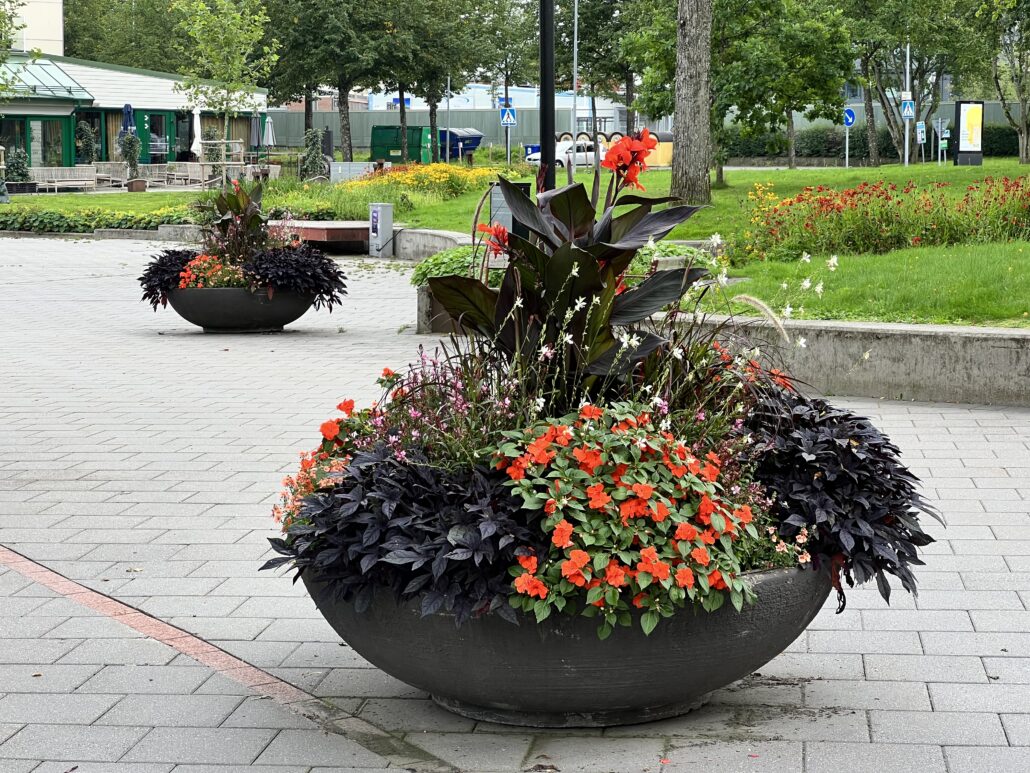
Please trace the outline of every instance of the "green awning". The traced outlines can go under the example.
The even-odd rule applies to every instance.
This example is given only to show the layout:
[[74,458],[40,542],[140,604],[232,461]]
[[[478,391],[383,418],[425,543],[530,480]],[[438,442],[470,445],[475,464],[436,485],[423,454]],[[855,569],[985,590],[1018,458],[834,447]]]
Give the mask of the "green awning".
[[93,102],[93,96],[65,72],[53,61],[44,57],[36,59],[12,54],[9,60],[0,66],[0,79],[11,83],[11,96],[15,99],[31,99],[70,100],[80,102]]

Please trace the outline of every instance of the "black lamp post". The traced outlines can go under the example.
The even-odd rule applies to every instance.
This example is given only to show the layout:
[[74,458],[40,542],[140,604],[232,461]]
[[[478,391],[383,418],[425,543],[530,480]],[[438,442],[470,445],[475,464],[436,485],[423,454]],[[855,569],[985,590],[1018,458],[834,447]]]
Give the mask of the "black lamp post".
[[540,160],[545,169],[544,184],[547,190],[555,189],[555,77],[554,54],[554,0],[540,0]]

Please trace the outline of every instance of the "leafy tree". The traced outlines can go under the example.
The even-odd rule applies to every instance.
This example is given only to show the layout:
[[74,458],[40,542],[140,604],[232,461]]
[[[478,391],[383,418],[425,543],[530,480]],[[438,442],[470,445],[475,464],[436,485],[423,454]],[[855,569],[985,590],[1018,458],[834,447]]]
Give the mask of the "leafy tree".
[[738,120],[747,126],[770,131],[781,125],[785,126],[789,168],[796,168],[794,113],[803,111],[809,119],[822,118],[838,122],[843,109],[843,87],[854,71],[853,54],[848,34],[840,10],[827,10],[824,4],[811,0],[785,0],[776,15],[769,19],[764,34],[751,36],[741,42],[741,49],[748,52],[738,60],[743,64],[740,81],[733,94],[737,99]]
[[[277,59],[275,40],[265,42],[265,30],[269,19],[260,0],[172,0],[172,8],[181,15],[180,28],[189,39],[188,53],[191,60],[180,88],[186,93],[193,104],[201,104],[223,115],[222,160],[224,165],[231,117],[255,106],[254,94],[260,82],[267,77]],[[227,170],[223,168],[223,186]]]
[[[985,47],[983,27],[976,19],[977,3],[970,0],[939,0],[932,13],[905,0],[884,0],[878,11],[879,28],[887,31],[887,37],[872,60],[873,84],[884,115],[885,123],[899,154],[899,160],[904,160],[904,122],[901,116],[901,94],[905,86],[906,42],[911,44],[911,90],[915,106],[916,120],[929,120],[941,102],[941,87],[946,73],[958,82],[976,74],[983,67]],[[913,156],[917,150],[913,141],[910,145]],[[909,122],[909,132],[914,132],[914,122]]]
[[470,0],[422,0],[425,12],[419,21],[421,29],[417,34],[416,77],[412,85],[412,92],[428,103],[432,161],[437,162],[440,157],[438,123],[438,107],[446,95],[447,81],[450,76],[452,90],[462,88],[469,77],[492,59],[490,42],[479,35],[480,25],[476,18],[477,4]]
[[180,14],[170,8],[168,0],[66,0],[64,7],[65,50],[67,55],[98,61],[177,73],[187,64],[181,48],[186,39],[179,27]]
[[482,70],[492,83],[502,85],[505,101],[509,96],[509,90],[512,85],[536,81],[539,61],[539,40],[537,4],[529,0],[488,0],[480,6],[485,22],[485,28],[482,36],[488,45],[483,58]]
[[333,0],[329,3],[316,0],[272,0],[268,6],[272,21],[269,34],[279,37],[281,44],[281,55],[272,69],[268,82],[272,98],[279,103],[309,96],[320,85],[331,85],[337,88],[340,125],[339,143],[345,161],[353,161],[353,143],[348,95],[357,87],[378,85],[377,62],[385,46],[383,39],[383,23],[377,5],[356,0]]
[[18,21],[18,11],[23,4],[21,0],[0,0],[0,101],[9,97],[14,81],[13,74],[9,74],[3,68],[13,47],[16,34],[24,25]]
[[857,80],[863,91],[865,119],[866,144],[869,149],[869,165],[880,166],[879,144],[873,102],[875,91],[875,83],[873,69],[873,60],[879,53],[889,38],[888,32],[881,26],[884,20],[881,10],[883,0],[843,0],[839,4],[849,31],[855,58],[858,64],[858,76]]
[[1030,0],[986,0],[979,10],[980,17],[985,21],[991,49],[991,69],[990,78],[995,94],[1000,101],[1007,121],[1017,131],[1019,159],[1020,164],[1030,163]]

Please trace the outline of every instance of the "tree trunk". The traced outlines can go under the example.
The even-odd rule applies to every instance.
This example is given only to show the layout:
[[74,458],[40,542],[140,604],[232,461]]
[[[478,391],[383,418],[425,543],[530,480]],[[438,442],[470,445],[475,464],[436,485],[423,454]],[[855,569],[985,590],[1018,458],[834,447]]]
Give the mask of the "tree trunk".
[[715,165],[715,186],[718,190],[726,187],[724,172],[724,165],[720,162],[717,161]]
[[353,162],[353,147],[349,107],[349,94],[353,84],[349,79],[339,76],[337,81],[338,95],[338,112],[340,124],[340,144],[343,162]]
[[1017,131],[1018,141],[1019,163],[1024,164],[1030,163],[1030,147],[1028,147],[1028,127],[1025,119],[1022,127]]
[[310,131],[313,127],[313,95],[314,87],[310,86],[305,87],[304,100],[304,126],[305,132]]
[[870,166],[878,167],[880,163],[878,140],[873,102],[871,73],[870,68],[870,57],[867,55],[861,58],[861,72],[864,80],[863,89],[863,95],[866,125],[866,136],[868,148],[868,161]]
[[429,120],[431,143],[431,157],[432,163],[438,163],[440,160],[440,152],[438,128],[438,106],[439,102],[435,97],[429,101]]
[[635,112],[632,107],[633,102],[635,98],[634,87],[634,74],[631,70],[626,73],[625,90],[626,120],[626,134],[634,134],[636,129]]
[[404,164],[408,163],[408,152],[407,121],[405,102],[405,84],[399,84],[398,87],[401,139],[400,137],[401,151],[401,163]]
[[796,159],[796,137],[793,110],[787,110],[785,129],[786,127],[787,151],[788,169],[793,170],[797,168]]
[[711,199],[710,165],[711,143],[711,118],[710,83],[712,16],[712,0],[678,0],[678,20],[675,86],[675,115],[674,148],[670,194],[693,204],[709,204]]

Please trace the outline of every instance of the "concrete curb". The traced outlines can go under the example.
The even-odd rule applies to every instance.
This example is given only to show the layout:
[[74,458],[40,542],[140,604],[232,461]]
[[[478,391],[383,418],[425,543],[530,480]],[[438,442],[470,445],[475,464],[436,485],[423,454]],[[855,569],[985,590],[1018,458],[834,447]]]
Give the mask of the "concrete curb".
[[[709,317],[701,324],[710,330],[721,327],[727,335],[761,347],[770,366],[782,368],[800,382],[824,394],[923,401],[1030,406],[1030,329],[853,322],[787,320],[783,324],[794,342],[786,344],[767,319]],[[797,345],[802,338],[806,342],[803,348]]]

